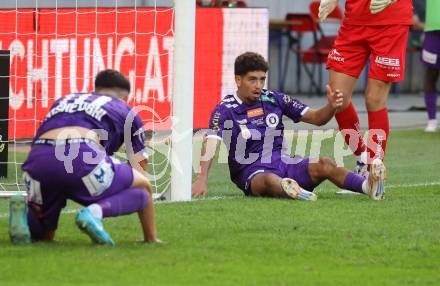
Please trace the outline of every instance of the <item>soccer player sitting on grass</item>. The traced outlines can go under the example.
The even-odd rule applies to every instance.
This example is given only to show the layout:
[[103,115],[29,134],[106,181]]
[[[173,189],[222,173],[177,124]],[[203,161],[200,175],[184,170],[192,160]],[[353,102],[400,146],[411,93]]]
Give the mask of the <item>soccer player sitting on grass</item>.
[[[54,239],[61,210],[65,207],[67,198],[87,207],[80,210],[76,217],[76,225],[96,243],[101,244],[114,245],[113,241],[102,225],[102,219],[106,217],[119,216],[137,212],[142,226],[145,242],[160,242],[156,236],[152,188],[145,174],[147,159],[144,144],[143,124],[140,118],[125,102],[130,91],[130,83],[122,74],[114,70],[104,70],[95,77],[95,92],[70,94],[56,101],[40,126],[33,141],[31,150],[22,167],[25,185],[28,196],[26,203],[23,196],[12,197],[10,203],[10,224],[9,233],[12,243],[24,243],[42,240],[50,241]],[[110,156],[120,148],[124,142],[130,164],[124,163]]]
[[219,141],[223,139],[229,151],[228,160],[231,179],[246,195],[285,198],[313,201],[318,197],[312,192],[315,187],[327,179],[339,187],[368,195],[375,200],[379,200],[383,198],[384,189],[385,167],[380,159],[375,159],[367,179],[345,168],[337,167],[334,161],[328,158],[321,158],[314,160],[308,158],[292,157],[283,152],[282,146],[284,125],[282,120],[284,115],[296,122],[301,121],[319,126],[327,123],[334,115],[336,111],[342,104],[342,95],[338,90],[333,91],[327,86],[327,94],[328,102],[325,106],[318,109],[311,109],[299,101],[281,93],[262,89],[265,83],[268,64],[262,56],[248,51],[236,58],[234,67],[237,90],[235,94],[227,95],[212,113],[210,121],[210,129],[203,143],[200,163],[201,171],[192,186],[192,193],[194,197],[206,195],[208,191],[208,173]]

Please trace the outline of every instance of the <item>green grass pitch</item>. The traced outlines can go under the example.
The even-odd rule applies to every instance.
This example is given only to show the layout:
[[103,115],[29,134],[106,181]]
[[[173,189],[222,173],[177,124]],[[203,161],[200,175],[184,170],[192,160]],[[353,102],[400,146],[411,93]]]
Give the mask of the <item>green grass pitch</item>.
[[[244,198],[229,180],[227,165],[214,163],[210,175],[208,199],[178,203],[160,203],[156,205],[158,233],[165,243],[161,245],[144,245],[135,242],[142,238],[136,215],[106,219],[104,224],[117,244],[114,248],[93,246],[87,237],[79,232],[74,224],[74,211],[80,207],[71,203],[62,215],[55,243],[38,243],[26,246],[14,246],[9,243],[7,232],[7,200],[0,200],[0,285],[243,285],[440,285],[440,134],[426,134],[421,130],[398,130],[392,132],[386,159],[388,174],[386,199],[378,203],[363,196],[336,196],[337,189],[327,182],[317,189],[318,201],[311,203],[276,199]],[[324,140],[323,155],[332,155],[333,144]]]

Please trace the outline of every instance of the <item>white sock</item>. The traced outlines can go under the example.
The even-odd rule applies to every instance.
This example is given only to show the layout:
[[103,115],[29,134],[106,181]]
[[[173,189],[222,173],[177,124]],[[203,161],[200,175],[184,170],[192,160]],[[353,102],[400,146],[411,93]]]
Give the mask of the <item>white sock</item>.
[[103,212],[101,206],[95,203],[96,204],[92,204],[87,207],[91,213],[94,218],[101,220],[103,217]]
[[368,194],[368,179],[365,179],[362,185],[362,191],[366,194]]

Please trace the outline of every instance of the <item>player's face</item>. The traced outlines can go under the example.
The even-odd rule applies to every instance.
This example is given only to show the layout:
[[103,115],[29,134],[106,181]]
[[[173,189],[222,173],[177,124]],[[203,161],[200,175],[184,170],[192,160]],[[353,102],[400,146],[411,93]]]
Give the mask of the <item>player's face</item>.
[[237,92],[239,97],[246,103],[253,103],[257,101],[260,97],[261,92],[265,84],[266,76],[266,72],[262,71],[252,71],[242,76],[235,76],[235,80],[237,85]]

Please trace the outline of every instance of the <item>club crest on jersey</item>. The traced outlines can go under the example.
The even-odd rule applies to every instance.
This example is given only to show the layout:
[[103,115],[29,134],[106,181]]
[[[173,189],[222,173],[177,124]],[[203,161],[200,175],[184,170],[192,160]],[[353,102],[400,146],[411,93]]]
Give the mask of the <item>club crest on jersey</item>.
[[266,125],[269,127],[275,127],[277,126],[279,122],[279,118],[277,114],[273,113],[271,113],[266,116]]
[[247,116],[250,118],[261,116],[264,114],[263,108],[261,107],[257,108],[255,108],[253,109],[247,110]]

